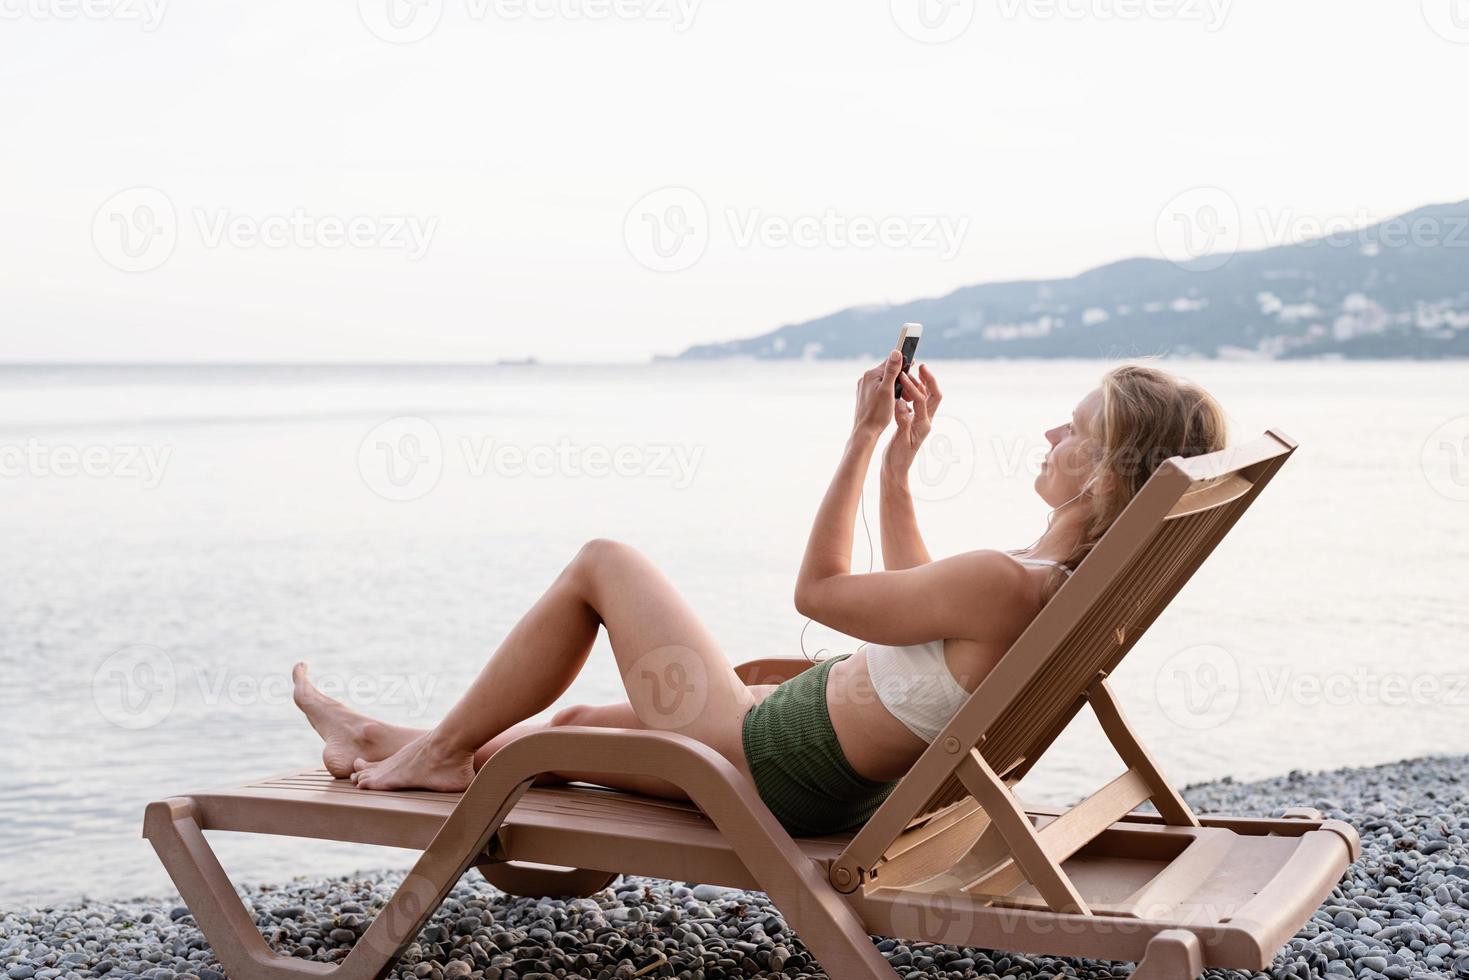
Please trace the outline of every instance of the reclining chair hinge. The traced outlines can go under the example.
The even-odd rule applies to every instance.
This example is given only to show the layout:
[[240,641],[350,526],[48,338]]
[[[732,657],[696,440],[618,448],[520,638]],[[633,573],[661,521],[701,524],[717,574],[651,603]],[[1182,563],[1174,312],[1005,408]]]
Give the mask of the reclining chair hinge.
[[829,876],[834,887],[843,894],[849,894],[857,890],[866,880],[868,876],[867,869],[858,866],[834,865]]

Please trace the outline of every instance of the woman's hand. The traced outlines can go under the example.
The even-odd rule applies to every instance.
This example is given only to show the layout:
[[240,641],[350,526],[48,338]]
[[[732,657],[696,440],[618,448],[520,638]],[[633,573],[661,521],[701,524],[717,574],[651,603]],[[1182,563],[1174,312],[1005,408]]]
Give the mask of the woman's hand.
[[895,400],[893,407],[896,430],[884,453],[883,468],[885,474],[891,476],[906,476],[922,444],[931,430],[933,417],[940,403],[942,396],[932,372],[924,364],[919,366],[917,380],[906,372],[901,373],[902,398]]
[[902,368],[902,354],[895,348],[882,363],[864,373],[858,381],[854,422],[854,433],[875,438],[885,429],[890,419],[894,418],[895,405],[898,401],[894,393],[895,384]]

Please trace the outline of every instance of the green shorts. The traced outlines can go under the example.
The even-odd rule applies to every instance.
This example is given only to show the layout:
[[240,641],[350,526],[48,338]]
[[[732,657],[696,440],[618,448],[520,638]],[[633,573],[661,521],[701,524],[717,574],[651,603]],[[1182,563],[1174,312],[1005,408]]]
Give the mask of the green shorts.
[[828,671],[849,653],[827,659],[778,686],[770,695],[745,715],[742,727],[742,746],[760,797],[792,836],[814,836],[852,830],[863,825],[897,783],[870,780],[855,772],[842,752],[830,719],[825,695]]

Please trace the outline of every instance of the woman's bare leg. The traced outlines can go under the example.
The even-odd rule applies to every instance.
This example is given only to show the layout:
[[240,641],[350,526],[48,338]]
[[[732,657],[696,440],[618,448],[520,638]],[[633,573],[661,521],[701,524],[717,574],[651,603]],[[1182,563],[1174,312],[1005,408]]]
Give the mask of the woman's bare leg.
[[[319,691],[310,681],[305,665],[298,663],[293,671],[295,701],[324,740],[323,760],[326,768],[339,778],[347,777],[356,758],[379,762],[430,731],[384,723],[361,713]],[[568,725],[635,729],[644,727],[629,703],[602,705],[573,705],[560,710],[547,722],[522,722],[495,736],[475,751],[473,765],[477,772],[499,748],[524,734]],[[651,777],[616,777],[561,771],[538,778],[537,784],[584,781],[682,801],[688,796],[674,784]]]
[[598,627],[605,624],[628,695],[629,707],[643,727],[686,733],[734,759],[739,753],[739,718],[753,701],[709,633],[661,572],[647,558],[626,545],[600,540],[588,543],[510,633],[457,704],[433,730],[418,736],[381,761],[355,760],[353,778],[362,788],[463,790],[473,777],[476,753],[517,723],[549,707],[575,679],[590,652]]
[[394,725],[376,720],[321,692],[310,679],[306,664],[298,662],[293,668],[293,700],[324,741],[322,757],[324,767],[336,778],[348,778],[356,759],[363,758],[374,761],[386,758],[426,732],[426,730]]

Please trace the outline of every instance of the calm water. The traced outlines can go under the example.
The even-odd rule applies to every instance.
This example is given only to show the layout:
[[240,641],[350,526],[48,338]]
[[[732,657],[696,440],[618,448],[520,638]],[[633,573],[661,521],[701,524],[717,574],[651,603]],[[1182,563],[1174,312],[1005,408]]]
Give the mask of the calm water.
[[[607,368],[508,368],[477,370],[174,369],[0,370],[0,668],[0,901],[14,904],[66,897],[164,894],[170,886],[139,831],[146,801],[316,763],[317,740],[289,702],[288,668],[298,657],[363,708],[400,723],[432,725],[509,627],[587,537],[611,536],[635,543],[661,563],[737,660],[795,653],[801,625],[790,596],[807,529],[844,439],[857,365],[675,365]],[[1171,362],[1222,399],[1241,441],[1276,425],[1302,444],[1270,488],[1130,656],[1115,679],[1135,724],[1178,783],[1469,751],[1465,580],[1469,569],[1469,365],[1398,363],[1263,364]],[[919,480],[922,528],[933,553],[1026,546],[1042,531],[1047,509],[1032,490],[1048,426],[1061,422],[1106,366],[1094,362],[940,363],[946,414]],[[408,863],[407,852],[214,835],[226,867],[248,882]],[[1122,768],[1086,715],[1021,789],[1032,798],[1065,801],[1091,790]],[[599,648],[567,699],[604,702],[621,696],[609,650]],[[849,650],[855,642],[812,628],[807,645]],[[864,568],[867,548],[859,526],[854,560]]]

